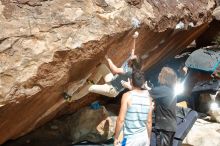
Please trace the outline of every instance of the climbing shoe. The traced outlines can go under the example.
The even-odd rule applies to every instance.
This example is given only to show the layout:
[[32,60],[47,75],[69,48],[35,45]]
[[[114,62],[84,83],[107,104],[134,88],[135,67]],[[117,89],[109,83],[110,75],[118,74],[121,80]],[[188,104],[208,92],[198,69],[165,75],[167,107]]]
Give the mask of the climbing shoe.
[[64,92],[64,99],[66,100],[70,100],[71,98],[71,97],[68,93]]
[[87,79],[86,82],[91,85],[95,84],[94,81]]

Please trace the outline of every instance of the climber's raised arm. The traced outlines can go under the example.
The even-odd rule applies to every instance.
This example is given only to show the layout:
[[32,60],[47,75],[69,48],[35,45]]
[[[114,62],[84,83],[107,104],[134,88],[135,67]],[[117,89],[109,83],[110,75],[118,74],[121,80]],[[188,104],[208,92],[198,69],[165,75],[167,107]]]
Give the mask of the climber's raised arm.
[[123,74],[124,72],[123,68],[120,68],[115,65],[110,58],[106,55],[105,57],[109,65],[110,69],[111,70],[113,74]]
[[134,56],[135,55],[136,43],[136,39],[139,35],[139,34],[136,30],[135,33],[132,35],[133,39],[133,43],[131,52],[131,56]]

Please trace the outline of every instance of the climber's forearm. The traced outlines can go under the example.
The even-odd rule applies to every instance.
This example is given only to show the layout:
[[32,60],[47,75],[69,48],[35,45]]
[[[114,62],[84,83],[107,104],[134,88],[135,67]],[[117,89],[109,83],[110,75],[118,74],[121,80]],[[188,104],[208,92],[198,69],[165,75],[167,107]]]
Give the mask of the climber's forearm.
[[124,73],[123,69],[122,68],[118,68],[112,61],[110,58],[107,58],[107,61],[109,65],[111,71],[115,74],[120,74]]

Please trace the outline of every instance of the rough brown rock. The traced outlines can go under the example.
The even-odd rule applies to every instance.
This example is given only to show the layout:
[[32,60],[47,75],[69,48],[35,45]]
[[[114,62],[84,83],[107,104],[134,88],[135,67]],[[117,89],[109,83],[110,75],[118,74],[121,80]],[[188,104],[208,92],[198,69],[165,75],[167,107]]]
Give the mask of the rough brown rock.
[[103,105],[100,109],[96,110],[92,110],[88,108],[86,108],[77,113],[72,116],[68,123],[70,131],[70,139],[74,141],[72,142],[75,143],[82,141],[88,141],[96,143],[104,142],[111,138],[113,136],[115,128],[116,120],[117,117],[114,114],[114,116],[109,113]]
[[[97,143],[102,143],[112,138],[115,129],[117,116],[112,111],[120,108],[116,105],[109,105],[106,107],[101,105],[99,109],[92,109],[89,107],[83,108],[76,112],[76,113],[64,116],[51,121],[30,133],[24,136],[13,141],[7,143],[2,146],[21,146],[19,145],[26,146],[30,145],[33,146],[46,146],[50,145],[57,146],[66,146],[74,144],[78,142],[87,141]],[[107,108],[111,108],[110,110]]]
[[199,47],[204,47],[214,45],[215,40],[218,35],[220,35],[220,21],[214,20],[209,24],[209,28],[199,37],[198,38],[196,41],[196,46]]
[[129,3],[131,5],[138,7],[136,8],[141,8],[141,6],[143,2],[143,0],[126,0],[128,4]]
[[[97,98],[95,94],[90,94],[82,99],[71,104],[66,103],[63,99],[62,94],[71,82],[76,88],[82,84],[81,82],[93,71],[96,65],[103,61],[105,54],[108,54],[119,66],[127,58],[131,45],[131,40],[132,30],[130,22],[133,17],[139,19],[142,23],[139,30],[140,36],[137,41],[137,54],[141,54],[145,62],[144,69],[148,69],[154,65],[181,51],[205,30],[212,19],[211,15],[215,5],[214,0],[210,0],[206,1],[202,0],[192,1],[188,0],[170,1],[161,1],[147,0],[142,2],[140,8],[134,7],[129,4],[125,1],[112,0],[94,1],[90,0],[86,1],[76,0],[72,1],[64,0],[41,1],[35,0],[0,0],[0,7],[0,80],[0,110],[1,114],[0,119],[0,144],[10,139],[14,139],[23,135],[59,115],[69,112],[73,112],[93,101]],[[172,30],[180,19],[186,24],[185,30],[181,30],[177,32]],[[195,27],[187,31],[187,27],[190,22],[194,23]]]

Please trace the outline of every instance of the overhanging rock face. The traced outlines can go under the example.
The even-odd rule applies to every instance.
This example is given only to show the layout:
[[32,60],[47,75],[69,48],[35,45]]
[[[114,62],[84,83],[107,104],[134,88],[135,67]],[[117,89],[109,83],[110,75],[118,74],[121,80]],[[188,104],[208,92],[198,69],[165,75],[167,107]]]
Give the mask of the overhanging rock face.
[[[137,54],[141,56],[144,60],[144,70],[149,68],[170,56],[172,56],[181,51],[204,31],[208,28],[208,24],[212,19],[212,11],[215,6],[214,0],[204,0],[190,1],[192,0],[164,1],[147,0],[134,2],[127,0],[89,0],[85,1],[77,0],[53,0],[49,1],[27,0],[0,0],[0,7],[0,97],[0,144],[10,139],[14,139],[25,134],[55,117],[66,112],[75,111],[81,107],[95,100],[97,95],[91,94],[77,101],[70,104],[66,103],[63,99],[62,94],[69,84],[74,84],[76,89],[84,83],[86,77],[93,72],[96,65],[104,61],[104,55],[108,54],[118,66],[128,57],[132,41],[131,37],[132,33],[131,18],[137,18],[141,23],[141,27],[139,28],[140,36],[137,40]],[[180,20],[184,23],[184,30],[177,31],[173,29]],[[189,23],[194,24],[193,28],[189,28]]]

